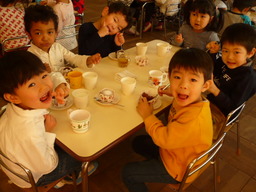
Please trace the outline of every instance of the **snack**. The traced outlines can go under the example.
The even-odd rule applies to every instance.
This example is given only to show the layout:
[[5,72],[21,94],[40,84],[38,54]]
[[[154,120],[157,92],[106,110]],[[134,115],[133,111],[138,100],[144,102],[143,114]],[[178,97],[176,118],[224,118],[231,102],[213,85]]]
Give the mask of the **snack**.
[[142,95],[142,97],[146,97],[148,102],[149,101],[150,101],[156,97],[146,94],[148,93],[143,92]]

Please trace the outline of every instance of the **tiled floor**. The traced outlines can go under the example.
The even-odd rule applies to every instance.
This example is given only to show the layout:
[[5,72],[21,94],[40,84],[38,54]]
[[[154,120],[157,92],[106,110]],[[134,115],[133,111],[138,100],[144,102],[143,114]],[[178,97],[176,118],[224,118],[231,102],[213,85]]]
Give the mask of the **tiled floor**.
[[[241,154],[239,157],[236,153],[236,130],[234,126],[225,139],[225,141],[220,153],[220,171],[221,181],[218,186],[219,192],[256,192],[256,95],[248,101],[240,119],[240,125],[241,135],[240,139],[241,145]],[[104,154],[98,159],[99,163],[99,168],[94,174],[89,177],[89,184],[90,192],[128,192],[121,180],[120,175],[123,166],[128,162],[139,160],[143,159],[132,151],[130,145],[132,138],[130,138]],[[213,179],[212,170],[210,166],[186,191],[189,192],[209,192],[213,191]],[[93,21],[99,17],[102,9],[106,4],[106,0],[88,0],[84,3],[86,4],[85,19],[87,21]],[[141,41],[145,42],[154,39],[164,39],[163,32],[154,31],[145,33],[142,40],[131,35],[126,35],[127,42],[124,46],[125,49],[135,45],[136,42]],[[0,192],[18,192],[22,190],[8,183],[8,180],[3,173],[0,172]],[[168,192],[166,185],[162,184],[149,184],[150,192]],[[73,190],[72,185],[66,185],[60,189],[52,189],[51,192],[72,192]],[[144,133],[144,130],[142,130],[136,134]]]

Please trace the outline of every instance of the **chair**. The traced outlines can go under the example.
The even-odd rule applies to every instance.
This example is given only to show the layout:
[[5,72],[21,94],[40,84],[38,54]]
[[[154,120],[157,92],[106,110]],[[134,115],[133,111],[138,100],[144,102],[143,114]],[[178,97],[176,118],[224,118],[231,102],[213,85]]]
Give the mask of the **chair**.
[[241,152],[240,149],[240,141],[239,122],[239,117],[242,112],[244,108],[246,103],[245,102],[242,104],[234,110],[232,111],[225,117],[222,113],[215,105],[211,104],[211,110],[213,118],[213,121],[215,121],[216,125],[214,125],[215,129],[214,134],[214,138],[215,140],[219,137],[218,136],[225,132],[227,133],[233,126],[234,125],[236,124],[237,128],[237,153],[239,156]]
[[180,192],[185,190],[192,182],[188,183],[186,182],[189,177],[196,173],[198,173],[198,175],[197,177],[203,173],[209,165],[213,165],[214,181],[214,191],[216,191],[217,187],[217,170],[218,172],[216,165],[217,164],[216,160],[216,156],[223,144],[224,139],[226,135],[225,131],[218,140],[206,151],[198,157],[196,158],[188,164],[186,171],[180,184],[168,184],[167,187],[173,190]]
[[13,51],[15,50],[28,49],[30,46],[30,44],[25,45],[13,48],[6,48],[6,44],[8,41],[12,41],[20,39],[28,38],[28,36],[24,35],[26,36],[19,36],[5,39],[4,41],[3,39],[2,46],[2,56],[7,52]]
[[70,29],[75,28],[75,32],[73,33],[68,34],[68,35],[57,37],[56,40],[64,39],[72,37],[77,36],[79,32],[78,31],[79,28],[82,24],[79,23],[79,24],[70,25],[63,27],[62,31],[63,29],[64,31]]
[[[1,149],[0,150],[0,168],[2,167],[6,169],[18,177],[26,182],[31,184],[31,188],[23,188],[22,190],[26,192],[46,192],[53,188],[57,183],[61,181],[64,177],[61,178],[47,185],[38,187],[36,186],[34,178],[31,171],[29,169],[22,165],[11,160],[3,153]],[[18,173],[17,174],[14,170],[4,163],[3,159],[12,163],[16,165],[21,168],[24,172],[24,176]],[[73,184],[74,186],[74,191],[77,192],[76,181],[76,177],[75,173],[72,173]],[[2,107],[0,113],[0,118],[2,115],[5,112],[6,106]]]
[[167,38],[167,28],[166,26],[167,22],[172,23],[178,22],[176,23],[178,23],[178,27],[177,31],[178,31],[182,23],[181,8],[181,1],[178,1],[178,2],[167,5],[166,8],[165,14],[163,15],[164,27],[165,38]]

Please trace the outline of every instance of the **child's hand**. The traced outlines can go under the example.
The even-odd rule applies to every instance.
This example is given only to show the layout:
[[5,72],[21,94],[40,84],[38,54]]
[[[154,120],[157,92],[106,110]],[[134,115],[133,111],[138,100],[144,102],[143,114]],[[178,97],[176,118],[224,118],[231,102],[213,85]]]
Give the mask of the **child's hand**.
[[44,63],[45,68],[46,66],[46,71],[49,73],[51,73],[51,69],[49,64],[48,63]]
[[161,97],[162,96],[165,94],[169,96],[173,96],[172,95],[171,91],[170,86],[164,90],[162,89],[166,86],[160,86],[158,89],[158,93]]
[[45,131],[48,132],[52,131],[55,126],[56,126],[57,122],[55,118],[51,115],[50,114],[46,114],[45,116],[44,114],[45,122],[44,120],[45,126]]
[[183,43],[184,39],[182,36],[182,34],[177,34],[175,38],[175,41],[180,44]]
[[210,81],[210,85],[208,91],[214,95],[214,96],[218,96],[220,92],[219,88],[215,85],[213,78],[213,74],[212,77]]
[[148,103],[148,102],[146,98],[147,97],[141,97],[139,100],[137,107],[137,110],[139,114],[140,114],[144,121],[144,119],[145,119],[153,113],[153,103]]
[[115,39],[114,40],[116,45],[119,46],[123,45],[125,43],[125,39],[124,38],[123,33],[118,33],[115,35]]
[[63,83],[59,85],[55,88],[55,92],[52,93],[52,96],[55,96],[55,98],[59,104],[64,104],[65,102],[64,98],[66,98],[69,94],[69,88],[65,85],[67,84]]
[[100,37],[105,37],[103,36],[109,35],[109,30],[105,23],[106,22],[104,22],[101,27],[98,31],[98,33]]
[[86,63],[88,67],[92,67],[94,65],[92,64],[97,64],[101,61],[101,57],[100,53],[96,53],[96,54],[89,57],[87,59]]
[[217,53],[220,49],[220,44],[216,41],[212,41],[210,42],[206,45],[207,51],[208,49],[210,53]]

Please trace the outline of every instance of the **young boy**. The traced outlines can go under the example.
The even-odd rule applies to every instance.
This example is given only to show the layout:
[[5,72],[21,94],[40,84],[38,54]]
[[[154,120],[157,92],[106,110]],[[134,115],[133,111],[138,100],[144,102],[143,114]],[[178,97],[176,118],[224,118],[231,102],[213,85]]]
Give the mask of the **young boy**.
[[249,16],[246,15],[251,8],[255,6],[256,6],[256,4],[255,0],[234,0],[232,7],[232,9],[228,11],[221,11],[220,14],[222,14],[222,24],[224,26],[220,29],[219,33],[220,37],[224,31],[228,26],[233,24],[236,23],[243,23],[251,25],[253,25],[253,24]]
[[[153,114],[152,104],[148,103],[146,98],[142,97],[139,101],[137,109],[144,121],[146,130],[148,135],[138,136],[133,142],[133,147],[135,151],[148,159],[146,161],[130,163],[124,167],[123,174],[123,179],[130,192],[144,192],[148,191],[145,184],[147,182],[172,183],[177,183],[181,182],[187,166],[192,160],[211,146],[213,133],[212,126],[211,114],[208,101],[201,96],[201,93],[207,90],[212,82],[211,78],[213,67],[213,63],[210,56],[204,51],[194,48],[189,49],[180,49],[172,58],[169,65],[169,72],[170,88],[166,90],[159,89],[159,95],[166,94],[173,97],[173,101],[169,112],[168,123],[166,126]],[[188,181],[191,182],[197,176],[192,176]]]
[[121,2],[113,2],[108,6],[103,9],[100,19],[93,23],[91,22],[85,23],[81,26],[79,30],[78,41],[78,48],[79,54],[84,55],[89,55],[97,53],[100,53],[102,57],[106,57],[109,53],[114,52],[120,49],[125,42],[122,31],[127,27],[131,20],[130,12],[129,7]]
[[[6,110],[0,119],[0,147],[4,154],[8,156],[13,161],[21,164],[31,170],[37,186],[46,185],[74,171],[78,174],[81,169],[81,163],[70,156],[60,148],[54,145],[56,135],[50,131],[56,126],[56,121],[54,117],[48,113],[46,109],[50,107],[52,102],[52,96],[56,95],[53,89],[56,85],[52,81],[44,65],[40,59],[32,53],[25,51],[15,51],[6,54],[0,61],[0,96],[8,102]],[[20,187],[25,188],[31,187],[29,183],[25,182],[8,171],[3,169],[13,183]],[[13,168],[23,176],[24,172],[8,161],[4,161],[8,166]]]
[[80,68],[84,68],[91,67],[95,64],[99,63],[101,58],[99,54],[96,54],[91,57],[78,55],[71,52],[55,41],[57,35],[58,25],[58,17],[50,6],[37,5],[33,5],[28,7],[25,11],[25,15],[24,19],[25,23],[25,28],[28,35],[32,41],[31,47],[27,50],[38,56],[44,64],[49,65],[50,70],[55,72],[60,70],[59,69],[65,66],[65,62],[74,65],[78,66]]
[[252,67],[252,59],[255,54],[256,50],[256,32],[254,28],[247,24],[239,23],[228,26],[222,35],[221,40],[222,57],[220,57],[216,60],[214,68],[214,83],[210,86],[209,90],[210,94],[207,97],[210,101],[220,109],[225,116],[230,112],[246,101],[255,94],[256,90],[256,77],[255,72]]

